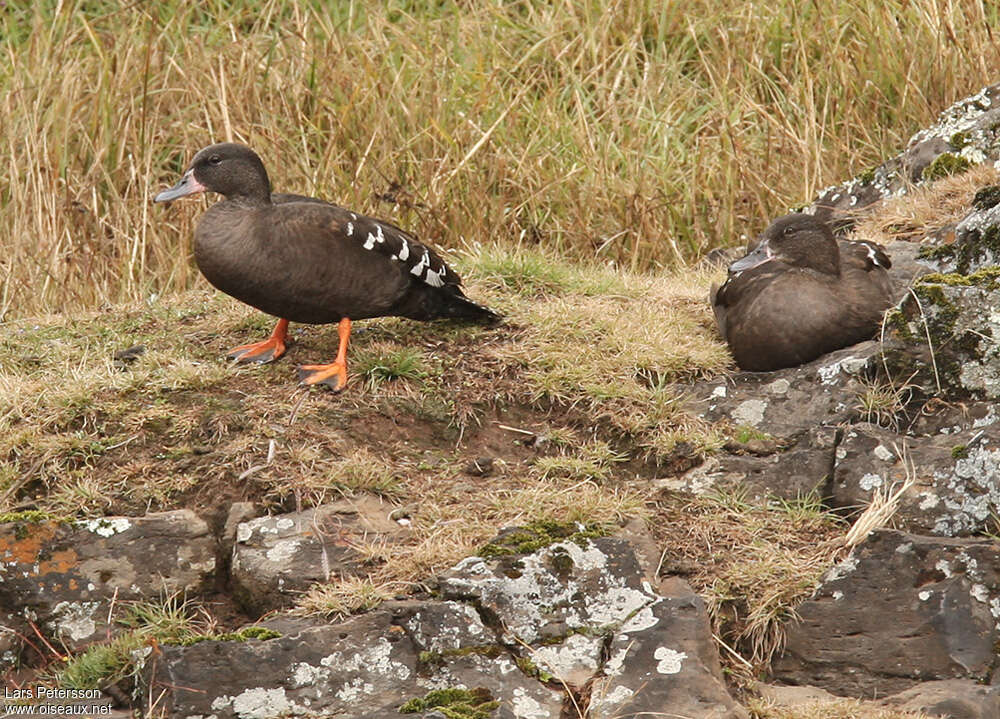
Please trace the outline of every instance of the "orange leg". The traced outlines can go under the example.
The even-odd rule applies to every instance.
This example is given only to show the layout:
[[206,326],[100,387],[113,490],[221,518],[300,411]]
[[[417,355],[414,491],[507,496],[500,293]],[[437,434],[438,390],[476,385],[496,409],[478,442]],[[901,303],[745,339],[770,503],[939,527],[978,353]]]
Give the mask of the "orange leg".
[[343,318],[338,325],[339,343],[338,353],[335,360],[332,364],[320,365],[303,365],[298,368],[298,374],[301,382],[308,385],[321,384],[328,386],[335,392],[341,392],[347,384],[347,376],[346,355],[351,329],[351,319]]
[[239,363],[269,363],[284,355],[286,349],[288,320],[280,318],[270,337],[266,341],[239,346],[230,351],[227,356]]

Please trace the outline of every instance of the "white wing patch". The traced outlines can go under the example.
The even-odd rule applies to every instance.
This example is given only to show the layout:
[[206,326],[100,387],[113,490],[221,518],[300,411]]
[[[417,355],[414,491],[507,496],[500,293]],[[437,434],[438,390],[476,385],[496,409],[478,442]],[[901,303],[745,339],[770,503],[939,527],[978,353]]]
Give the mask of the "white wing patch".
[[423,271],[425,267],[429,268],[430,262],[428,254],[425,250],[423,255],[419,263],[410,270],[412,274],[419,277]]
[[385,241],[382,225],[377,225],[377,235],[370,233],[362,246],[367,250],[373,250],[375,243],[382,243]]
[[444,283],[439,273],[428,268],[424,278],[426,283],[434,287],[441,287]]
[[347,224],[347,235],[352,237],[353,233],[353,223],[349,222]]
[[401,247],[399,251],[398,256],[394,256],[400,261],[405,261],[409,256],[409,244],[403,238],[401,241]]

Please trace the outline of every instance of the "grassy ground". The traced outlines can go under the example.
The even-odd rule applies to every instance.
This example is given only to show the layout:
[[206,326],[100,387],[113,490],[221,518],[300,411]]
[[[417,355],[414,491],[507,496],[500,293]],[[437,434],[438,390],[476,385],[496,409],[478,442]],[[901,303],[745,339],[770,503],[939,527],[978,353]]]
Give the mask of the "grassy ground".
[[138,300],[198,285],[187,251],[197,203],[166,209],[149,205],[153,193],[174,180],[198,147],[223,139],[245,140],[265,154],[276,188],[316,194],[390,218],[445,247],[533,243],[574,258],[610,260],[629,268],[670,267],[764,225],[767,219],[894,153],[947,104],[979,88],[1000,59],[989,29],[998,23],[995,4],[913,0],[837,3],[712,1],[462,2],[447,0],[321,3],[302,0],[129,4],[98,0],[32,3],[6,2],[0,20],[5,62],[0,65],[0,238],[0,319]]
[[[459,260],[469,280],[469,294],[505,312],[508,322],[492,329],[385,319],[360,324],[350,351],[351,386],[341,396],[295,384],[294,364],[322,360],[335,353],[336,333],[317,327],[296,327],[288,358],[264,367],[237,367],[223,360],[226,349],[269,332],[269,319],[223,295],[199,292],[70,319],[60,317],[13,322],[0,346],[0,512],[39,509],[61,515],[86,516],[190,507],[206,516],[222,516],[232,501],[249,500],[270,511],[290,511],[346,496],[374,495],[411,520],[412,534],[403,545],[363,547],[372,569],[367,576],[316,587],[299,602],[302,611],[332,615],[370,606],[425,580],[483,545],[500,527],[540,520],[581,521],[611,527],[636,517],[669,531],[658,539],[705,572],[666,566],[664,572],[686,574],[707,596],[721,622],[734,604],[760,612],[755,629],[733,625],[723,633],[741,651],[761,643],[769,619],[782,618],[783,607],[806,594],[825,564],[815,559],[817,538],[843,532],[817,505],[753,507],[734,497],[705,497],[695,506],[656,491],[654,479],[677,470],[676,454],[688,461],[739,431],[726,425],[709,426],[683,412],[674,382],[724,371],[730,359],[714,335],[706,298],[708,274],[656,277],[558,261],[539,253],[521,250],[470,255]],[[477,457],[494,457],[494,475],[478,478],[464,471]],[[787,591],[776,595],[750,589],[774,583],[781,576]],[[751,546],[765,534],[778,554],[761,553]],[[115,353],[139,345],[145,348],[133,360],[115,359]],[[747,550],[714,554],[722,539]],[[767,647],[753,661],[766,661]]]

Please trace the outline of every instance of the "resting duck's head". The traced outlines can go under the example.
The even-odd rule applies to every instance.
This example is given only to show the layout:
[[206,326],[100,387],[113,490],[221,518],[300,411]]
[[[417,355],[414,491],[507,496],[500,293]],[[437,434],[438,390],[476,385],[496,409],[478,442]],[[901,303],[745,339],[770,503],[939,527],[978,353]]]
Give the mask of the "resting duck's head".
[[778,261],[790,266],[810,269],[835,276],[840,274],[840,257],[837,243],[829,227],[811,215],[801,214],[790,214],[774,220],[763,233],[756,247],[744,257],[729,265],[729,274],[737,274],[767,262]]
[[266,201],[270,196],[270,183],[262,161],[249,147],[235,143],[220,143],[206,147],[198,152],[176,185],[155,195],[154,202],[168,202],[184,196],[210,191],[224,195],[227,199],[242,198]]

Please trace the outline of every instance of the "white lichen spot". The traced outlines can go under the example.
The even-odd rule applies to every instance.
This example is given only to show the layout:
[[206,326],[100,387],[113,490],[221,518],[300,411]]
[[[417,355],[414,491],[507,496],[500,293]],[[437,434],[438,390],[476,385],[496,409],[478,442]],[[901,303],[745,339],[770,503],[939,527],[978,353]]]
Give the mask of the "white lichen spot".
[[870,492],[883,486],[883,479],[880,475],[873,473],[867,473],[859,479],[858,485],[863,491]]
[[288,539],[276,542],[275,545],[266,552],[266,556],[269,561],[276,563],[283,563],[294,557],[299,548],[300,542],[298,539]]
[[592,697],[590,706],[591,712],[600,709],[611,709],[619,707],[629,701],[634,695],[634,691],[628,687],[621,685],[617,685],[613,689],[602,695]]
[[827,385],[834,383],[841,370],[841,362],[837,361],[829,365],[818,368],[817,372],[822,384]]
[[989,591],[984,585],[976,583],[970,588],[970,594],[973,598],[982,603],[987,603],[989,600]]
[[531,660],[559,679],[565,681],[570,681],[574,674],[585,672],[588,677],[596,671],[598,666],[603,642],[601,638],[591,638],[578,634],[572,634],[559,644],[540,647],[532,652]]
[[77,521],[76,525],[100,536],[105,537],[109,537],[123,532],[131,528],[131,523],[128,518],[120,517],[106,517],[97,519]]
[[731,419],[737,424],[744,424],[752,426],[757,426],[763,421],[765,412],[768,405],[765,400],[755,399],[750,399],[741,403],[731,411]]
[[844,593],[841,591],[837,590],[832,593],[832,597],[834,601],[840,601],[844,598]]
[[918,505],[919,510],[926,511],[932,509],[938,506],[941,500],[939,496],[933,492],[925,491],[920,494],[921,500]]
[[302,713],[301,708],[289,701],[284,688],[267,689],[263,688],[250,688],[232,698],[232,712],[241,719],[271,719],[291,714]]
[[873,451],[874,455],[879,459],[886,462],[895,461],[896,458],[893,452],[880,443]]
[[719,398],[725,398],[727,395],[727,389],[725,385],[720,385],[713,389],[710,397]]
[[360,699],[375,692],[375,688],[373,684],[365,681],[360,677],[355,677],[335,692],[335,696],[340,700],[349,704],[355,704]]
[[621,626],[620,631],[624,633],[628,633],[644,631],[654,626],[659,622],[659,618],[653,612],[652,605],[644,607],[631,617]]
[[823,581],[828,582],[836,581],[845,577],[854,572],[858,566],[858,560],[851,555],[829,569],[824,576]]
[[605,663],[604,670],[604,674],[608,676],[617,676],[621,674],[625,659],[628,653],[628,646],[621,648],[611,655]]
[[275,521],[275,527],[279,530],[283,531],[293,529],[295,525],[295,521],[287,517],[283,517],[279,518]]
[[665,647],[658,647],[654,653],[654,658],[658,661],[657,672],[661,674],[676,674],[680,672],[683,664],[683,660],[687,658],[687,654],[683,652],[678,652],[672,649]]
[[918,592],[918,598],[922,601],[927,601],[931,597],[933,593],[927,590]]
[[517,687],[514,690],[511,700],[511,708],[518,719],[550,719],[552,715],[550,711],[527,693],[523,687]]
[[766,390],[772,394],[782,396],[787,394],[791,387],[790,382],[786,379],[783,378],[776,380],[765,387]]
[[57,604],[53,610],[54,617],[53,622],[60,634],[67,636],[76,641],[81,641],[92,637],[96,631],[96,624],[93,616],[98,610],[100,602],[70,602],[64,601]]
[[896,547],[895,552],[901,554],[906,554],[912,551],[913,546],[912,542],[904,542]]
[[952,575],[952,570],[950,565],[947,560],[941,559],[935,565],[935,569],[942,573],[946,578],[950,578]]
[[236,537],[238,543],[244,543],[250,540],[253,534],[253,527],[247,523],[240,523],[237,528]]
[[318,667],[309,664],[305,662],[301,662],[292,665],[292,672],[291,676],[293,688],[309,686],[316,684],[323,671]]

